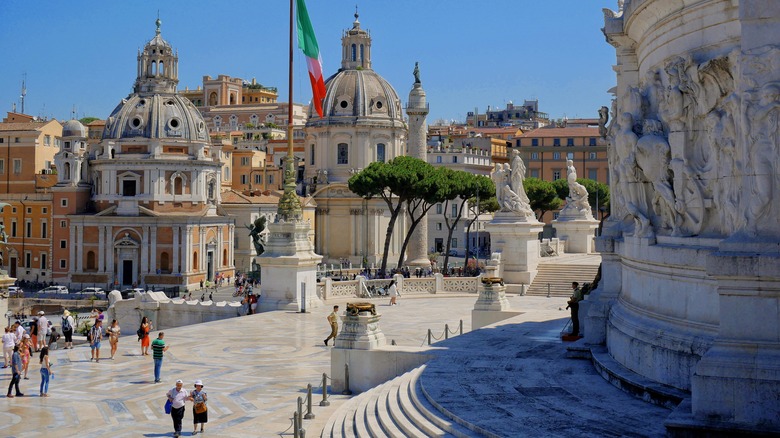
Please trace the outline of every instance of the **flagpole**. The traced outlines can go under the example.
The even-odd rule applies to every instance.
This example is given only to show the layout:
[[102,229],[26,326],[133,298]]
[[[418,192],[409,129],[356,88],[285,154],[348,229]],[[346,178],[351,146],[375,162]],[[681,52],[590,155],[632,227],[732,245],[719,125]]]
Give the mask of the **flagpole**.
[[290,0],[289,35],[288,95],[287,147],[288,147],[284,173],[284,193],[280,199],[277,212],[285,221],[300,219],[302,215],[302,207],[295,190],[296,186],[296,176],[293,146],[293,49],[294,9],[294,0]]

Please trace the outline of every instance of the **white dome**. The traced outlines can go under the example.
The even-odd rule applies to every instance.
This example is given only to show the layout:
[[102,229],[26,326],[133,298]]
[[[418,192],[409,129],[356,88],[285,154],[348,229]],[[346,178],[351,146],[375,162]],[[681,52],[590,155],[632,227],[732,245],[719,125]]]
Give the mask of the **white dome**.
[[169,95],[155,94],[151,95],[141,94],[133,94],[117,106],[107,120],[103,134],[103,138],[116,139],[137,137],[178,139],[200,141],[206,141],[208,136],[204,119],[195,106],[187,99],[175,94]]

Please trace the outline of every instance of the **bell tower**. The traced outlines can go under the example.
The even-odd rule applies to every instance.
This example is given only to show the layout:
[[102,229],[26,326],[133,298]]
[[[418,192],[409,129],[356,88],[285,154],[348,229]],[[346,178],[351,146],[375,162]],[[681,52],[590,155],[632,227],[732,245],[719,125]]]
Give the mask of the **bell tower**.
[[137,58],[138,62],[137,77],[134,86],[134,93],[175,93],[178,82],[178,56],[173,50],[170,44],[161,37],[161,21],[158,17],[156,21],[156,36],[147,43],[142,53],[139,51]]
[[345,31],[342,37],[342,70],[347,69],[356,69],[359,67],[363,69],[371,69],[371,38],[368,32],[360,28],[359,15],[356,10],[354,15],[355,19],[353,23],[353,28]]

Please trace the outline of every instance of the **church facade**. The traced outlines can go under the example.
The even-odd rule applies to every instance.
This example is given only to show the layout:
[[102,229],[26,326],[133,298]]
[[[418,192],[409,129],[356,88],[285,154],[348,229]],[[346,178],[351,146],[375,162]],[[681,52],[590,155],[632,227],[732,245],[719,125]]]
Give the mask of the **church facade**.
[[[350,191],[347,183],[350,177],[375,161],[386,162],[405,154],[407,130],[400,99],[394,88],[371,68],[371,36],[361,27],[356,13],[352,28],[342,34],[342,58],[340,70],[326,80],[327,93],[323,103],[324,115],[320,118],[311,104],[306,127],[305,153],[306,161],[304,178],[314,186],[310,190],[316,203],[315,238],[316,252],[324,257],[323,262],[333,264],[347,259],[354,264],[366,263],[378,266],[382,258],[387,227],[391,213],[383,199],[364,200]],[[388,266],[392,266],[397,260],[407,227],[407,214],[401,214],[396,222],[389,253]]]
[[100,143],[87,146],[86,129],[78,130],[77,121],[67,122],[71,129],[64,130],[63,147],[55,158],[57,168],[65,170],[53,190],[53,276],[55,281],[116,288],[135,286],[179,287],[188,288],[221,276],[234,276],[233,260],[234,222],[220,208],[221,154],[212,149],[204,118],[189,100],[177,94],[178,58],[170,44],[161,37],[159,19],[156,34],[138,54],[137,79],[132,93],[121,101],[108,118]]

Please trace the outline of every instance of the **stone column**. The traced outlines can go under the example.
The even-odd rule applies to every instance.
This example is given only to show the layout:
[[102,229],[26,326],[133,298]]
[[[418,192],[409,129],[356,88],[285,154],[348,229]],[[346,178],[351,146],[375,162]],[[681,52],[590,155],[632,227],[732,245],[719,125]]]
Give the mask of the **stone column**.
[[171,253],[172,253],[172,264],[171,272],[175,274],[181,272],[180,267],[180,251],[181,251],[179,242],[180,228],[179,226],[173,226],[173,234],[172,245],[173,245]]
[[[427,124],[426,120],[429,109],[426,98],[426,94],[420,83],[416,81],[410,91],[408,104],[406,111],[409,118],[409,136],[407,142],[408,155],[427,162]],[[424,217],[417,225],[411,237],[407,250],[407,260],[406,264],[412,267],[430,267],[430,261],[428,257],[428,217]]]
[[105,242],[106,227],[100,224],[98,227],[98,263],[98,272],[102,273],[105,272],[105,258],[106,250],[105,252],[106,240]]
[[156,274],[156,269],[157,261],[156,263],[157,243],[157,227],[156,226],[152,227],[151,226],[150,248],[149,247],[150,252],[149,256],[150,260],[149,263],[148,272],[152,274]]
[[83,225],[76,225],[76,240],[78,241],[78,245],[76,253],[76,269],[79,273],[83,272]]
[[139,253],[140,261],[140,273],[144,274],[148,273],[149,243],[149,226],[142,226],[141,244]]
[[69,232],[69,239],[68,243],[69,247],[69,259],[70,263],[68,264],[70,273],[76,272],[76,243],[76,235],[77,225],[71,225]]

